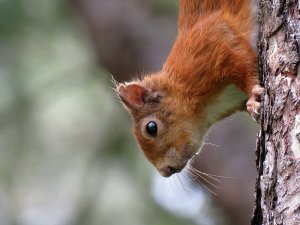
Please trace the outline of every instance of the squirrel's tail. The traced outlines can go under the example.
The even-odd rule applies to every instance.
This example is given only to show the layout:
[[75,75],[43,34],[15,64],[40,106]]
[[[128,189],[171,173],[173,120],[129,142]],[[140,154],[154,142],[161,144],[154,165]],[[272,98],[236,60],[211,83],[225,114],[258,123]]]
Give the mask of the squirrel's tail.
[[251,9],[252,2],[257,0],[180,0],[180,8],[183,13],[194,13],[203,14],[218,10],[226,9],[227,10],[233,14],[237,15],[239,14],[243,14],[243,16],[251,16],[248,12],[250,8]]
[[186,25],[192,25],[201,15],[205,16],[205,15],[214,11],[220,11],[232,18],[236,21],[236,23],[241,25],[242,32],[247,33],[253,28],[253,24],[254,6],[253,2],[257,0],[180,0],[180,22],[183,26]]

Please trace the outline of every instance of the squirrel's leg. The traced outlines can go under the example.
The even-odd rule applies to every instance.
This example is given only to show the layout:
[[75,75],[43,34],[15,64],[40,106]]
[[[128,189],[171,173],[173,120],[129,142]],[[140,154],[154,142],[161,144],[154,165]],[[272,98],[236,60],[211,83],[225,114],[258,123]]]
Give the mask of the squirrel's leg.
[[246,92],[249,98],[246,104],[246,108],[247,110],[254,120],[258,122],[260,120],[261,104],[261,95],[264,93],[265,89],[259,84],[259,80],[256,71],[254,71],[250,73],[245,73],[243,78],[244,84],[242,89]]
[[257,84],[252,87],[251,93],[248,100],[246,104],[247,110],[255,121],[259,121],[260,120],[261,102],[261,95],[264,93],[265,89],[259,84]]
[[235,76],[229,78],[234,83],[240,88],[247,94],[249,99],[248,100],[246,104],[246,108],[249,113],[255,121],[259,121],[260,119],[261,103],[261,96],[264,92],[264,88],[259,84],[259,80],[258,78],[255,60],[251,60],[252,62],[247,65],[246,63],[241,65],[241,64],[238,65],[235,71]]

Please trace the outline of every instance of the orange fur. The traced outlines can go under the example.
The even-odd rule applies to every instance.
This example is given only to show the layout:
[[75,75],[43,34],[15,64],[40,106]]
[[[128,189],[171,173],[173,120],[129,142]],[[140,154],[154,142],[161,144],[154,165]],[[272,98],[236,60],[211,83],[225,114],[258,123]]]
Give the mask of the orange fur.
[[[181,0],[180,5],[178,37],[161,71],[157,73],[148,75],[141,80],[134,81],[130,83],[120,84],[117,88],[119,96],[132,116],[134,133],[140,146],[147,157],[163,176],[169,176],[181,170],[201,145],[206,132],[213,123],[239,110],[246,109],[242,101],[238,101],[233,104],[228,103],[228,107],[224,107],[224,110],[214,106],[226,88],[232,84],[251,97],[253,87],[258,84],[256,64],[256,54],[250,43],[250,36],[254,29],[250,0]],[[154,121],[159,125],[157,137],[150,137],[145,130],[148,121]],[[170,172],[167,168],[174,168],[175,170]],[[213,119],[207,114],[214,114]]]

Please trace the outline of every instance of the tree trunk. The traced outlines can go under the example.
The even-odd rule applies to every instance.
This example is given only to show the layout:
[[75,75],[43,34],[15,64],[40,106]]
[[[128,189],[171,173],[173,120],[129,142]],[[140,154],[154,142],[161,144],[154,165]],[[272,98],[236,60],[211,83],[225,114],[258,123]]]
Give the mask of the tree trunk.
[[299,54],[300,18],[300,4],[299,0],[259,0],[259,12],[260,32],[258,41],[259,69],[262,82],[266,90],[266,94],[263,97],[263,104],[261,126],[261,130],[258,136],[257,145],[257,165],[258,175],[256,187],[256,202],[252,221],[252,225],[257,225],[282,224],[293,225],[300,224],[300,106]]

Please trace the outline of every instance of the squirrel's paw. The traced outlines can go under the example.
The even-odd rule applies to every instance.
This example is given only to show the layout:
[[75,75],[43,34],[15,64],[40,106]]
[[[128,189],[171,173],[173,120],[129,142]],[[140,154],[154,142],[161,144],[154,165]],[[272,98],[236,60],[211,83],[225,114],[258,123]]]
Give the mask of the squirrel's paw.
[[252,92],[250,97],[246,104],[247,110],[255,121],[257,122],[260,120],[261,102],[261,95],[264,93],[265,89],[259,85],[255,85],[252,90]]

